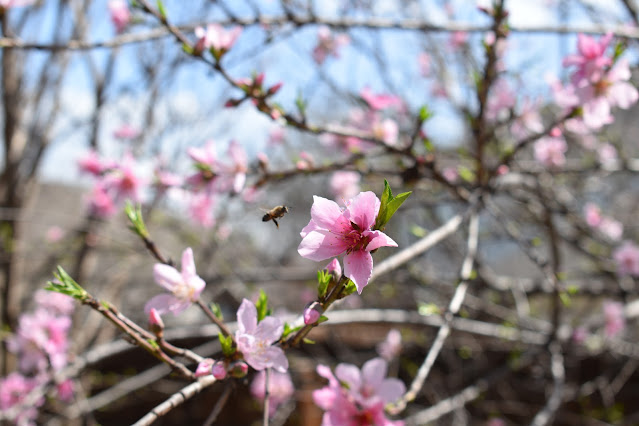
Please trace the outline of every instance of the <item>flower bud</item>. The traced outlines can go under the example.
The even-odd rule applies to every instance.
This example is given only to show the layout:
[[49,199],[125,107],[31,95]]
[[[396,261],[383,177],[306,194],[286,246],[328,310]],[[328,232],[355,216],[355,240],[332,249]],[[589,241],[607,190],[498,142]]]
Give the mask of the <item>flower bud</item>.
[[197,367],[195,373],[195,377],[202,377],[208,375],[212,373],[212,367],[215,362],[212,358],[206,358],[200,362]]
[[237,361],[230,366],[230,370],[229,372],[232,377],[237,378],[242,378],[246,376],[248,372],[248,365],[243,361]]
[[320,319],[322,309],[321,305],[317,302],[311,302],[305,309],[303,314],[304,322],[307,325],[316,323]]
[[283,85],[283,82],[280,82],[270,87],[267,92],[267,96],[269,96],[273,95],[279,91]]
[[151,308],[149,315],[149,327],[152,333],[156,335],[156,337],[161,338],[163,337],[163,333],[164,325],[160,315],[155,308]]
[[338,282],[341,277],[342,273],[341,265],[340,264],[337,258],[335,258],[324,268],[332,275],[335,282]]
[[222,380],[226,378],[227,374],[226,368],[223,362],[219,361],[215,363],[214,363],[212,367],[211,368],[211,372],[214,377],[218,380]]

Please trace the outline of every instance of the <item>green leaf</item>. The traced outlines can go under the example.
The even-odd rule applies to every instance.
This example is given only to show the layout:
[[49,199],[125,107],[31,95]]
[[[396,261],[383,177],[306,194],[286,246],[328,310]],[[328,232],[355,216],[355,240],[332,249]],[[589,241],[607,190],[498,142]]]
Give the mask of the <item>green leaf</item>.
[[218,337],[221,345],[222,351],[225,357],[229,357],[233,356],[235,352],[235,348],[233,346],[233,340],[231,336],[227,336],[225,337],[222,333],[218,333]]
[[222,321],[223,320],[223,316],[220,305],[216,303],[210,303],[209,307],[215,316],[217,318]]
[[418,313],[423,316],[427,316],[434,315],[442,313],[441,312],[440,308],[435,304],[433,303],[420,303],[418,306]]
[[569,294],[563,291],[559,293],[560,298],[562,302],[565,307],[570,307],[572,302]]
[[149,234],[143,219],[142,215],[141,206],[134,207],[128,200],[125,206],[125,213],[131,224],[129,228],[142,238],[148,238]]
[[186,54],[191,55],[195,52],[194,51],[193,47],[188,44],[184,43],[182,45],[182,49]]
[[293,328],[287,323],[284,324],[284,329],[281,339],[286,339],[289,335],[298,331],[304,326],[301,325]]
[[429,110],[428,106],[425,105],[420,108],[419,113],[419,118],[421,122],[427,121],[429,119],[433,116],[433,113]]
[[429,139],[424,139],[423,142],[425,148],[428,152],[432,152],[435,150],[434,145],[433,145],[431,140]]
[[347,296],[356,292],[357,290],[357,288],[353,281],[349,280],[345,287],[344,293],[343,291],[344,296]]
[[89,294],[76,282],[68,274],[61,266],[57,266],[57,270],[54,274],[56,280],[48,282],[45,288],[47,290],[65,294],[79,300],[84,300]]
[[406,199],[410,196],[411,192],[405,192],[393,197],[390,186],[386,180],[384,180],[384,189],[382,194],[380,207],[373,230],[383,230],[392,217]]
[[321,315],[317,322],[317,324],[320,324],[324,322],[328,321],[328,317],[327,317],[323,315]]
[[318,286],[318,295],[320,298],[324,296],[325,295],[332,276],[325,270],[321,270],[317,272]]
[[166,21],[167,17],[167,15],[165,7],[162,1],[161,0],[157,0],[157,6],[159,14],[161,15],[162,19]]
[[260,294],[256,304],[256,306],[258,317],[258,322],[262,320],[267,316],[268,312],[268,298],[264,291],[260,288]]
[[304,117],[306,116],[306,103],[302,95],[301,89],[298,93],[298,95],[295,100],[295,104],[301,116]]
[[475,181],[476,177],[475,173],[473,171],[468,168],[464,166],[460,166],[458,169],[459,176],[465,181],[471,183]]
[[307,344],[315,344],[316,342],[308,338],[303,338],[303,342]]

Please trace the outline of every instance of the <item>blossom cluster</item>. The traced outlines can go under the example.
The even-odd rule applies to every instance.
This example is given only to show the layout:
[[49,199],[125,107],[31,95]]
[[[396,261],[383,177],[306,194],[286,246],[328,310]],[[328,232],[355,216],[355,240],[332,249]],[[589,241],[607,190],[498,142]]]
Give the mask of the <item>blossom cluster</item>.
[[[73,299],[68,296],[39,289],[34,296],[36,306],[34,311],[20,315],[18,326],[14,334],[7,339],[7,348],[18,357],[18,370],[0,380],[0,409],[5,413],[12,409],[16,414],[11,420],[18,424],[34,424],[38,413],[38,408],[45,403],[44,392],[32,398],[29,393],[41,385],[54,381],[54,374],[62,370],[68,363],[69,338],[68,334],[71,324],[71,315],[74,309]],[[50,396],[63,401],[70,401],[73,397],[73,385],[70,379],[56,384]]]

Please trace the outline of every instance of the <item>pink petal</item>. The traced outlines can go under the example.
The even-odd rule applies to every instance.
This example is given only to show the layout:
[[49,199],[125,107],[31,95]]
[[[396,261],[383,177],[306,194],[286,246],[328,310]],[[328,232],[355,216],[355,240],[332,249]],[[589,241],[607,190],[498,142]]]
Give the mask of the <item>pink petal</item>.
[[345,382],[348,386],[351,393],[355,393],[359,392],[362,383],[362,379],[360,371],[355,365],[342,363],[337,365],[335,369],[335,375],[341,382]]
[[378,389],[384,380],[386,376],[387,372],[387,362],[381,358],[375,358],[368,361],[364,364],[362,368],[362,372],[363,380],[366,386],[370,386],[371,388]]
[[237,318],[239,331],[242,333],[248,333],[253,334],[253,333],[257,326],[257,312],[256,308],[253,303],[244,298],[237,312]]
[[334,405],[335,399],[339,394],[335,390],[328,387],[326,387],[313,391],[312,397],[315,404],[320,408],[325,411],[330,411]]
[[172,312],[177,315],[175,311],[176,307],[178,308],[183,303],[181,301],[171,294],[162,293],[164,294],[157,295],[150,299],[145,305],[144,311],[148,315],[153,308],[160,314]]
[[311,208],[311,217],[318,227],[326,229],[333,229],[341,216],[342,216],[342,212],[337,203],[322,197],[314,196],[314,202]]
[[270,359],[269,366],[277,371],[283,373],[287,371],[289,364],[284,352],[281,348],[277,347],[270,347],[265,351],[265,355]]
[[182,282],[182,275],[174,268],[168,265],[162,264],[156,264],[154,267],[154,279],[157,284],[170,291],[173,291],[175,287],[179,286]]
[[365,250],[369,252],[381,247],[398,247],[397,243],[389,237],[384,233],[380,231],[368,231],[363,234],[366,236],[371,236],[371,239]]
[[354,197],[348,205],[347,209],[349,213],[348,219],[352,222],[359,226],[360,230],[368,230],[374,225],[380,206],[380,201],[374,193],[370,191],[359,193],[355,198]]
[[191,247],[184,250],[182,257],[182,261],[181,266],[182,270],[182,274],[185,278],[196,275],[196,269],[195,267],[193,253]]
[[328,366],[322,365],[321,364],[317,366],[316,370],[318,374],[319,375],[329,380],[329,385],[332,386],[339,386],[339,382],[338,381],[331,370]]
[[281,336],[283,332],[283,325],[280,319],[268,316],[263,319],[257,326],[254,335],[258,340],[264,341],[269,344],[276,342]]
[[353,252],[345,256],[344,261],[344,274],[353,281],[357,288],[359,294],[361,294],[363,288],[367,285],[372,273],[373,265],[373,260],[370,253],[364,250]]
[[318,230],[306,234],[298,247],[298,253],[303,257],[316,261],[324,260],[338,255],[345,251],[348,247],[344,240],[340,236],[325,230]]
[[380,386],[377,390],[377,395],[386,403],[390,403],[395,401],[399,399],[404,393],[406,389],[405,385],[401,380],[394,378],[388,378],[382,381]]

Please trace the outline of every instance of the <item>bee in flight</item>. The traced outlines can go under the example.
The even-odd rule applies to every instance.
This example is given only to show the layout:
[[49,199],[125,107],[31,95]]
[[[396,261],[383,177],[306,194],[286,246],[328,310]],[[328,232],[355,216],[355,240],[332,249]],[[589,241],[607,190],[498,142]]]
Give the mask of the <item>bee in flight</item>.
[[288,207],[284,205],[280,205],[273,208],[269,210],[263,210],[267,213],[262,217],[262,221],[265,222],[272,220],[279,230],[279,225],[276,219],[281,218],[289,211]]

